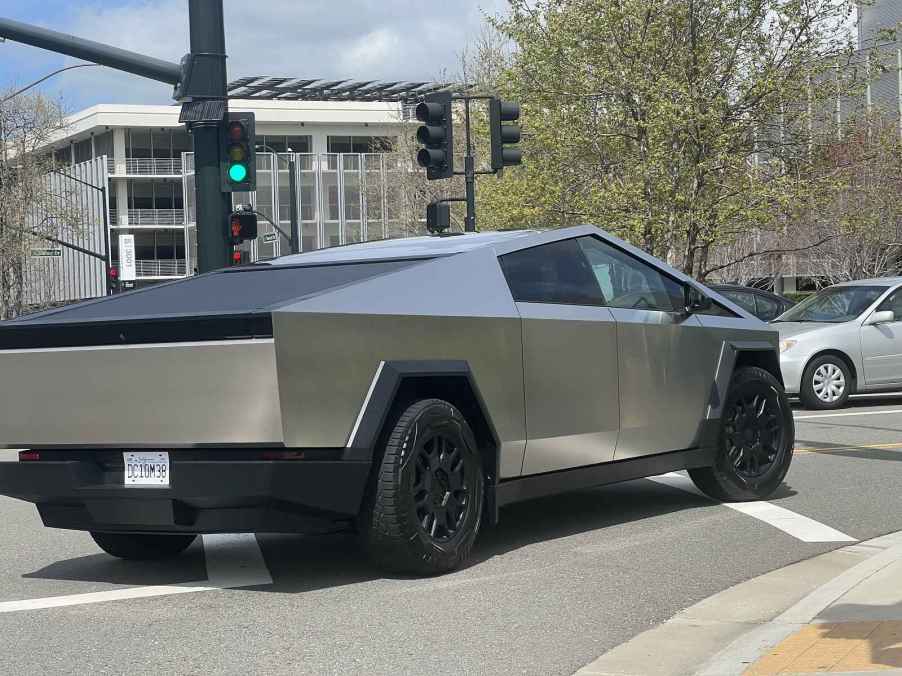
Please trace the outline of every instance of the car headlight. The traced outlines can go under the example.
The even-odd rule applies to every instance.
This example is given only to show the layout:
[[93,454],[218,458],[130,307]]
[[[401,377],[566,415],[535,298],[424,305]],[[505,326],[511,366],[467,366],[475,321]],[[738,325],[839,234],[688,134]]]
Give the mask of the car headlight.
[[796,340],[787,339],[779,341],[779,351],[781,354],[787,351],[797,344]]

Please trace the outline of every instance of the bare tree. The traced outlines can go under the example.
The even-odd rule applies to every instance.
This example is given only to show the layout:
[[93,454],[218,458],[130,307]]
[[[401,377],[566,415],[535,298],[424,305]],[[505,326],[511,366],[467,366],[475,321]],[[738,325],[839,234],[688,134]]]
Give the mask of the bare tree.
[[[57,102],[40,95],[23,95],[11,98],[7,91],[0,96],[0,136],[2,143],[0,162],[0,286],[0,320],[15,317],[23,311],[29,299],[28,253],[32,247],[46,247],[55,240],[62,239],[81,228],[82,217],[68,189],[48,180],[52,159],[47,151],[48,145],[65,127],[64,111]],[[31,294],[31,302],[41,304],[40,295]]]

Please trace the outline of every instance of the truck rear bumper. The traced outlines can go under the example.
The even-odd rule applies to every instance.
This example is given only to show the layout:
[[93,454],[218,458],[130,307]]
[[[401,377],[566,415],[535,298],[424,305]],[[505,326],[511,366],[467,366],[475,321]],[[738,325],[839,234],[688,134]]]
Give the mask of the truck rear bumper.
[[297,460],[291,461],[180,460],[174,453],[171,462],[171,483],[170,487],[124,486],[122,470],[89,459],[0,463],[0,494],[35,503],[46,526],[79,530],[118,532],[214,533],[219,532],[322,532],[349,522],[358,512],[368,479],[370,464],[366,462]]

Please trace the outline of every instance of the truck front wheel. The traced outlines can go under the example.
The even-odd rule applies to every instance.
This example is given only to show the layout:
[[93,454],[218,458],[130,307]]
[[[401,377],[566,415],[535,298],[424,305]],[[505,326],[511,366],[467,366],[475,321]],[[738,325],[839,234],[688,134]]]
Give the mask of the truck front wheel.
[[197,536],[193,534],[164,535],[160,534],[134,534],[91,532],[92,537],[99,547],[109,554],[118,558],[129,560],[150,560],[172,558],[178,555],[188,548]]
[[482,520],[484,478],[481,459],[471,428],[461,413],[449,402],[437,399],[426,399],[414,403],[406,408],[391,428],[384,451],[361,513],[360,531],[364,546],[378,565],[393,571],[423,575],[434,575],[454,570],[468,558]]

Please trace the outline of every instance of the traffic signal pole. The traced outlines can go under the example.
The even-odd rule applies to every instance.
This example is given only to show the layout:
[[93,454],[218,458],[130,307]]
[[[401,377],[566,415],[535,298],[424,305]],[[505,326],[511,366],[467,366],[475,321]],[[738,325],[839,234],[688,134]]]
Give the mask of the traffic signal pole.
[[[186,80],[185,63],[177,64],[55,31],[0,17],[0,37],[95,63],[157,81],[178,86],[176,99],[193,102],[220,102],[223,112],[227,111],[227,80],[223,7],[223,0],[189,0],[190,38],[191,42],[190,75]],[[231,209],[231,195],[223,192],[220,177],[220,143],[219,128],[224,118],[196,120],[189,123],[194,139],[196,175],[196,197],[198,256],[198,272],[205,272],[229,265],[229,244],[225,226]]]
[[473,155],[471,132],[470,105],[471,98],[465,98],[465,124],[466,136],[465,175],[466,214],[465,221],[465,232],[476,232],[475,194],[475,159]]
[[94,63],[154,80],[174,85],[181,80],[181,70],[179,64],[172,63],[63,33],[7,19],[0,18],[0,37],[47,50],[86,60]]
[[[229,266],[231,246],[228,233],[225,227],[232,209],[232,196],[222,190],[220,159],[220,127],[223,122],[210,120],[190,123],[193,140],[195,171],[197,242],[197,264],[199,274]],[[226,58],[223,7],[222,0],[189,0],[190,50],[199,67],[203,67],[207,75],[205,81],[210,99],[221,98],[225,103],[227,95]]]

